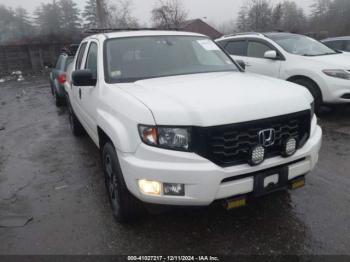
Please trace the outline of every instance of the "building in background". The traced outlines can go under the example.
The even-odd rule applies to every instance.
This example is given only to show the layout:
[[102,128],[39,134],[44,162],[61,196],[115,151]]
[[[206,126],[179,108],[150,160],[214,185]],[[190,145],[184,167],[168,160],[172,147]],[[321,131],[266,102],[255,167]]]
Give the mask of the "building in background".
[[188,20],[184,22],[180,23],[179,27],[178,25],[177,28],[179,30],[189,32],[193,32],[203,34],[208,36],[213,39],[219,38],[219,37],[223,36],[223,34],[202,20],[200,19],[194,19],[192,20]]

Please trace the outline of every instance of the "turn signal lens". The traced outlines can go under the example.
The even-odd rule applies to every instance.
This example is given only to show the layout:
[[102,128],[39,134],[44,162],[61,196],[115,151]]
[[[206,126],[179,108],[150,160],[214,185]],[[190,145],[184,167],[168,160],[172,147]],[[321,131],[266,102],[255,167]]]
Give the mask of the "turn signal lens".
[[167,149],[183,151],[190,151],[191,133],[191,128],[187,127],[170,127],[139,125],[138,127],[140,136],[142,140],[145,144],[162,148]]
[[328,70],[323,70],[323,73],[327,75],[332,77],[339,78],[347,80],[350,80],[350,72],[346,70],[340,69],[326,69]]
[[157,145],[157,131],[156,127],[142,126],[141,124],[139,127],[139,131],[141,138],[143,142],[149,145]]
[[160,195],[161,193],[161,183],[156,181],[140,180],[138,182],[139,188],[141,192],[142,193],[148,195]]

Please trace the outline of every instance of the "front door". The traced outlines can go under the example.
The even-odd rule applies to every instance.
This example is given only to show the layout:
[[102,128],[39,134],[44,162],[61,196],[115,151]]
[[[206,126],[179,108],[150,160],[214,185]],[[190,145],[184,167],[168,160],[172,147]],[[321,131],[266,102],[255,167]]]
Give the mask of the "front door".
[[264,57],[265,52],[273,50],[270,45],[268,45],[260,41],[252,40],[248,40],[247,51],[247,55],[244,61],[246,64],[246,71],[250,72],[264,75],[272,77],[279,78],[280,74],[280,71],[282,60],[278,58],[276,59],[269,59]]
[[88,132],[92,137],[93,139],[97,139],[96,108],[97,108],[96,104],[98,93],[98,65],[97,61],[98,53],[98,42],[94,40],[89,43],[87,54],[84,65],[84,69],[90,70],[92,72],[93,76],[97,81],[95,86],[85,86],[81,88],[80,103],[83,113],[84,120],[87,125]]

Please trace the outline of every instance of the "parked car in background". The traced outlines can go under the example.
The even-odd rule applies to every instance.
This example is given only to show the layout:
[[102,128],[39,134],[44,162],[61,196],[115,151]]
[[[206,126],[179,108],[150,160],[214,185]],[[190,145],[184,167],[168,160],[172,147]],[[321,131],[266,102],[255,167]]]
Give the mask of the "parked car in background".
[[307,88],[314,97],[316,110],[319,108],[322,103],[350,103],[350,57],[328,47],[322,43],[309,37],[301,35],[288,33],[243,33],[241,34],[226,36],[216,40],[221,47],[236,60],[244,63],[246,71],[282,79],[299,84]]
[[328,38],[321,41],[323,43],[332,49],[342,51],[350,54],[350,36],[343,36],[345,37]]
[[244,205],[249,197],[258,197],[279,190],[294,189],[304,185],[305,177],[316,165],[321,144],[322,131],[314,114],[313,98],[305,88],[285,81],[246,73],[208,37],[195,33],[153,30],[96,34],[83,39],[72,67],[72,84],[67,86],[71,132],[78,137],[86,131],[100,150],[106,185],[114,217],[119,221],[127,221],[136,217],[144,211],[144,203],[171,205],[204,206],[220,200],[229,209]]
[[75,54],[78,47],[78,45],[70,45],[68,49],[63,49],[57,60],[57,61],[50,74],[50,83],[52,95],[54,96],[55,100],[56,106],[60,107],[60,106],[64,105],[66,96],[65,88],[64,85],[66,81],[66,72],[69,65],[74,59]]

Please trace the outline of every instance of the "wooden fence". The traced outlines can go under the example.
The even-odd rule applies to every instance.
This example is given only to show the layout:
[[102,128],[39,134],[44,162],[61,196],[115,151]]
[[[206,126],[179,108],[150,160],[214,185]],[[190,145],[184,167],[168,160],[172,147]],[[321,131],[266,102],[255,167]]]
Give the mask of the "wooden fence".
[[12,45],[0,46],[0,75],[6,75],[14,71],[20,70],[25,73],[39,72],[46,67],[44,66],[54,65],[61,50],[64,45],[53,44],[53,45],[39,45]]

